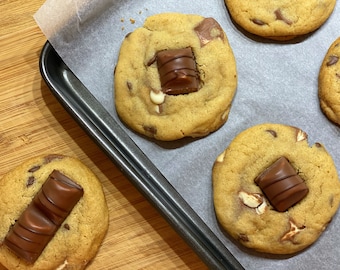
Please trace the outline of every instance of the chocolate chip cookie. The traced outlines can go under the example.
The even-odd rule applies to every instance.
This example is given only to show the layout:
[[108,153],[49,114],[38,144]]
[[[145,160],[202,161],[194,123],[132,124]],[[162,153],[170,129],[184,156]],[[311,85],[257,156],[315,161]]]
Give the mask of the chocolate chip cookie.
[[214,204],[217,217],[221,225],[231,237],[246,247],[260,252],[276,254],[292,254],[302,250],[314,243],[325,229],[338,209],[340,198],[340,184],[336,168],[331,157],[322,144],[318,143],[310,146],[307,140],[307,134],[298,128],[279,124],[266,123],[252,127],[240,133],[218,157],[213,165],[213,188]]
[[86,166],[76,159],[60,155],[48,155],[30,159],[6,174],[0,181],[0,263],[8,269],[83,269],[95,255],[106,233],[108,226],[108,211],[102,188],[98,179]]
[[335,6],[336,0],[315,0],[293,1],[286,0],[272,1],[263,0],[251,1],[225,0],[226,5],[234,21],[245,30],[253,34],[263,37],[276,40],[289,40],[299,36],[307,34],[319,28],[328,18],[331,14]]
[[327,53],[326,54],[320,69],[319,76],[319,96],[320,106],[325,115],[332,121],[338,125],[340,125],[340,36],[332,43]]
[[158,140],[169,141],[180,139],[184,137],[202,137],[216,130],[227,121],[237,83],[236,65],[233,53],[223,30],[215,19],[194,15],[175,13],[164,13],[148,17],[143,26],[128,34],[122,43],[114,75],[115,105],[118,114],[121,120],[136,132]]

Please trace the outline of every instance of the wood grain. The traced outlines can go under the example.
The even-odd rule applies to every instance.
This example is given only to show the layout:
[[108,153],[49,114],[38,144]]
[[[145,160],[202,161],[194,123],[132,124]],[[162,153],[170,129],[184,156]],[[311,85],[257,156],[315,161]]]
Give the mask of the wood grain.
[[207,268],[198,257],[151,205],[134,187],[119,170],[77,124],[69,114],[62,107],[51,93],[41,77],[38,65],[40,52],[46,39],[31,17],[44,2],[40,0],[25,1],[21,0],[0,0],[1,17],[0,22],[0,158],[0,177],[26,159],[40,154],[59,153],[76,157],[88,165],[101,180],[110,211],[110,226],[105,239],[96,257],[87,269],[203,269]]

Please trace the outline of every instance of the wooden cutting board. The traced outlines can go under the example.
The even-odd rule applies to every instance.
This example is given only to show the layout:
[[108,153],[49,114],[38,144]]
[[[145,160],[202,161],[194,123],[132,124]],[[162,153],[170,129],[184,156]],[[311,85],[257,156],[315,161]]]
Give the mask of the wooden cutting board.
[[177,234],[150,204],[134,187],[100,149],[77,124],[58,102],[51,93],[41,77],[38,66],[40,53],[46,39],[36,24],[32,16],[45,1],[39,0],[0,0],[0,157],[0,177],[26,159],[41,154],[58,153],[77,157],[92,169],[102,182],[110,212],[110,226],[105,239],[96,257],[88,269],[203,269],[207,268],[194,252]]

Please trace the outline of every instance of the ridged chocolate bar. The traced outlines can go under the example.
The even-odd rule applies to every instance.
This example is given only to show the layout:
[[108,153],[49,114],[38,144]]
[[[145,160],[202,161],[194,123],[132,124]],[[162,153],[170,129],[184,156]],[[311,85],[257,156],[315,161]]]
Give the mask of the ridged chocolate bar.
[[21,258],[32,264],[37,260],[46,246],[53,237],[61,225],[82,196],[83,196],[83,188],[77,184],[59,171],[54,170],[50,175],[39,191],[11,229],[4,240],[4,244],[14,253]]
[[187,94],[193,92],[198,91],[199,85],[199,77],[198,72],[196,68],[196,63],[194,59],[193,53],[191,48],[185,48],[183,49],[179,49],[167,50],[161,51],[157,53],[157,65],[160,77],[161,85],[163,92],[170,95]]
[[283,212],[292,206],[300,201],[306,196],[308,192],[308,188],[304,182],[296,172],[289,162],[285,157],[281,157],[254,180],[259,186],[275,209],[278,211]]

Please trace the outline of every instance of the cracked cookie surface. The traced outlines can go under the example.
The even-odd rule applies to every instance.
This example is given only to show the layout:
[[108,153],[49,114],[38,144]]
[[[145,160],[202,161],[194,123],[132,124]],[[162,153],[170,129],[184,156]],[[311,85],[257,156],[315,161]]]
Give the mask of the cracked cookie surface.
[[[8,269],[35,269],[39,270],[58,269],[84,269],[91,259],[95,256],[108,228],[108,210],[102,187],[97,177],[85,165],[75,158],[59,155],[47,155],[35,157],[23,162],[22,164],[5,174],[0,181],[0,212],[0,263]],[[9,232],[22,214],[38,193],[51,174],[55,169],[82,187],[84,192],[83,195],[61,225],[35,262],[31,263],[15,255],[5,244],[5,239]],[[39,226],[36,226],[37,230],[33,232],[39,235]],[[25,219],[30,221],[29,223],[35,224],[34,219]],[[48,220],[45,216],[40,220]],[[48,226],[41,226],[41,228],[48,228]],[[24,239],[24,233],[20,237]],[[63,200],[65,201],[64,195],[62,195]]]
[[[223,29],[213,18],[205,18],[198,15],[174,13],[164,13],[148,17],[142,26],[126,36],[121,46],[114,77],[115,106],[120,119],[128,126],[138,133],[158,140],[169,141],[187,137],[202,137],[216,130],[227,121],[232,102],[236,89],[237,81],[236,64],[233,53]],[[168,61],[158,61],[160,57],[166,57],[177,62],[177,66],[167,67],[168,73],[159,65]],[[183,83],[188,91],[174,90],[178,85]],[[177,78],[172,81],[168,78],[167,73]],[[159,52],[171,53],[170,55],[162,56]],[[189,81],[196,77],[196,82]]]
[[[231,237],[246,247],[260,252],[276,254],[292,254],[302,250],[314,243],[325,229],[338,209],[340,198],[340,185],[338,175],[333,160],[322,144],[318,143],[310,146],[307,140],[307,134],[298,128],[277,124],[266,123],[252,127],[238,134],[228,147],[219,156],[214,163],[212,175],[214,204],[217,217],[221,225]],[[277,211],[269,201],[265,194],[254,181],[280,157],[286,158],[309,190],[308,194],[298,202],[284,211]]]
[[320,106],[325,115],[332,121],[338,125],[340,125],[340,36],[332,43],[329,49],[326,54],[322,64],[320,68],[319,77],[319,96]]
[[315,0],[293,1],[286,0],[272,1],[262,0],[252,1],[224,0],[230,13],[235,22],[247,31],[256,35],[276,40],[289,40],[299,36],[307,34],[319,28],[328,18],[331,14],[335,6],[336,0]]

